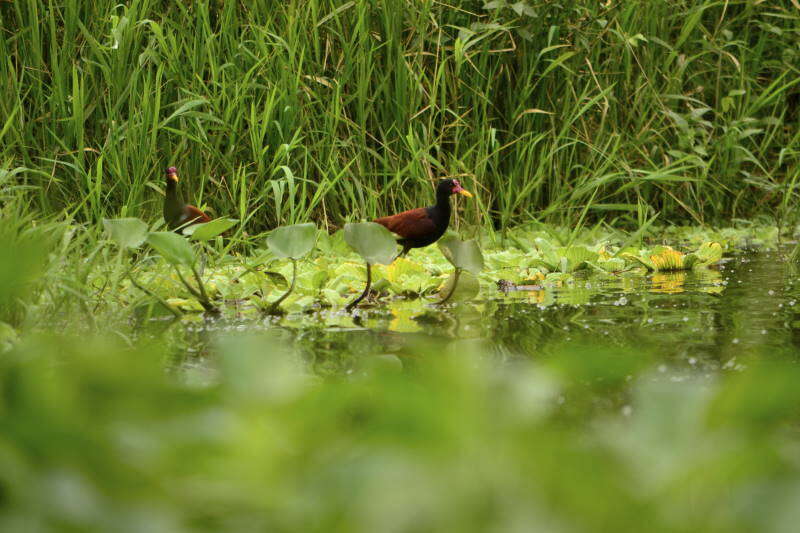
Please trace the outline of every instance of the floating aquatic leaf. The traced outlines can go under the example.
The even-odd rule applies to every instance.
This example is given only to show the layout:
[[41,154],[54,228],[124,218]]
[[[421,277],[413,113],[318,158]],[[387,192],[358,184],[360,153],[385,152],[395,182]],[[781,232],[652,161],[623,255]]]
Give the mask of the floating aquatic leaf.
[[[684,259],[685,255],[681,252],[675,250],[670,247],[665,246],[656,249],[650,256],[651,261],[657,271],[669,271],[685,269]],[[693,261],[696,261],[696,257]]]
[[325,301],[327,303],[331,305],[336,306],[342,305],[346,302],[346,298],[333,289],[325,288],[321,290],[321,294]]
[[717,242],[707,242],[702,244],[698,250],[693,253],[698,257],[698,265],[704,266],[718,262],[722,258],[723,252],[721,244]]
[[484,263],[481,251],[474,239],[463,241],[452,235],[449,235],[442,238],[438,244],[439,248],[451,264],[457,268],[464,270],[476,275],[483,269]]
[[278,227],[270,233],[267,239],[267,244],[270,250],[278,257],[298,260],[310,252],[314,246],[316,235],[316,226],[312,223]]
[[567,260],[566,268],[561,270],[564,272],[573,272],[586,267],[586,263],[597,260],[598,254],[589,250],[584,246],[573,246],[562,250],[563,257]]
[[192,312],[202,312],[203,308],[199,302],[193,299],[179,298],[169,298],[164,300],[170,305],[174,307],[183,311]]
[[[480,293],[480,283],[478,279],[468,271],[461,271],[456,280],[457,275],[455,272],[450,275],[440,289],[439,295],[442,300],[446,298],[450,301],[464,301],[473,299]],[[453,285],[457,282],[454,292],[453,291]],[[451,293],[452,291],[452,295],[448,297]]]
[[632,263],[636,263],[642,266],[651,271],[656,270],[655,266],[649,257],[636,255],[635,253],[631,252],[624,252],[620,254],[624,259],[628,260]]
[[386,279],[381,278],[379,279],[375,279],[371,285],[371,291],[375,293],[379,293],[384,292],[389,289],[391,285]]
[[311,280],[311,287],[315,290],[320,290],[324,287],[326,283],[330,278],[330,272],[326,269],[318,270],[312,275]]
[[368,264],[390,264],[397,253],[396,241],[387,228],[374,222],[364,222],[362,223],[349,223],[344,226],[344,239]]
[[225,232],[236,224],[239,220],[226,218],[218,218],[206,223],[193,225],[183,229],[183,235],[189,235],[192,240],[199,241],[205,241],[210,240]]
[[715,242],[709,242],[703,244],[696,252],[685,254],[668,246],[657,246],[649,252],[644,251],[637,254],[625,251],[621,256],[633,262],[638,262],[649,270],[661,272],[688,270],[698,267],[706,266],[719,260],[722,255],[722,248],[720,244]]
[[533,264],[543,268],[550,272],[571,273],[586,268],[590,262],[598,260],[598,254],[589,250],[584,246],[573,246],[565,248],[554,248],[543,250],[540,258],[533,261]]
[[552,272],[545,275],[545,281],[549,283],[553,283],[559,286],[575,278],[569,273],[561,272]]
[[194,265],[196,258],[193,248],[185,238],[173,232],[151,232],[147,237],[147,241],[165,260],[174,265],[181,265],[190,267]]
[[278,272],[274,271],[263,271],[265,278],[275,287],[279,289],[284,289],[288,288],[289,284],[286,277],[282,274]]
[[103,224],[109,236],[116,244],[122,248],[138,248],[147,238],[148,229],[146,224],[141,220],[137,218],[120,218],[116,219],[104,219]]
[[602,270],[608,272],[619,272],[624,270],[626,266],[625,260],[621,258],[611,258],[603,260],[597,260],[596,265]]
[[540,237],[534,238],[534,243],[537,249],[544,253],[551,251],[556,251],[557,246],[552,243],[548,240]]
[[376,266],[374,272],[376,279],[380,277],[384,278],[390,285],[390,289],[396,294],[415,295],[420,294],[430,282],[431,276],[429,272],[420,264],[403,257],[399,257],[389,265],[385,266]]
[[343,230],[339,230],[330,235],[323,229],[318,229],[317,234],[317,248],[323,253],[330,256],[341,255],[347,255],[351,250],[346,242],[345,242]]

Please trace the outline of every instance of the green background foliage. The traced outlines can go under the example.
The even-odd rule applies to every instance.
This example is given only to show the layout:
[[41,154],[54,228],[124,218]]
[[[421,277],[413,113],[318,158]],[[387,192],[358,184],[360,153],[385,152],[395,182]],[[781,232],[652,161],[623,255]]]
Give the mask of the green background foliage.
[[[251,0],[89,2],[76,0],[0,0],[0,531],[615,531],[792,531],[798,521],[798,461],[797,270],[775,254],[747,266],[750,284],[704,264],[716,241],[726,253],[788,237],[800,168],[800,11],[793,2],[653,0],[606,1]],[[349,248],[344,224],[429,203],[436,177],[457,176],[477,197],[456,204],[479,248],[447,307],[426,305],[453,282],[452,267],[435,245],[374,269],[376,310],[350,315],[339,311],[363,286],[363,262]],[[185,198],[218,218],[189,238],[158,230],[166,166],[178,166]],[[662,273],[659,266],[695,266],[659,259],[667,242],[701,257],[702,269]],[[739,229],[664,228],[663,224],[729,222],[739,216],[762,222],[773,217],[769,227],[738,220]],[[380,227],[379,260],[398,252],[396,242]],[[258,312],[280,301],[290,315],[264,320]],[[268,245],[264,230],[313,221],[319,229],[279,229]],[[217,319],[188,315],[220,307]],[[632,269],[645,258],[656,272]]]
[[209,208],[215,216],[234,216],[251,233],[311,218],[324,226],[428,203],[432,178],[442,175],[458,176],[479,198],[468,205],[465,217],[497,226],[537,218],[559,223],[585,215],[636,225],[658,214],[665,221],[710,222],[765,213],[789,214],[799,173],[800,11],[792,2],[638,0],[619,2],[464,1],[456,5],[430,0],[246,2],[135,0],[128,3],[32,0],[0,3],[0,182],[24,195],[39,213],[67,212],[86,222],[121,216],[157,217],[164,167],[177,164],[189,200]]
[[163,374],[164,347],[143,344],[134,349],[119,341],[62,338],[23,342],[0,358],[0,386],[4,392],[0,421],[2,507],[0,525],[4,531],[80,531],[180,532],[347,531],[474,531],[499,530],[638,531],[645,523],[650,531],[790,532],[796,523],[799,470],[792,451],[796,446],[799,369],[773,353],[764,361],[719,380],[674,380],[651,369],[650,353],[602,346],[595,340],[553,350],[550,358],[501,362],[476,341],[455,342],[445,347],[418,345],[401,358],[376,354],[363,360],[347,380],[317,380],[279,336],[230,335],[217,343],[216,361],[210,368],[192,367],[181,382]]

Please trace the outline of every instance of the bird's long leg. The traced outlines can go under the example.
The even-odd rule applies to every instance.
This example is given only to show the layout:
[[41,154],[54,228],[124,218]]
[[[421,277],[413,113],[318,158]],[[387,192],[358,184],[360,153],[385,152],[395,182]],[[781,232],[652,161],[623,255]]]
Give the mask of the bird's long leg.
[[403,244],[403,248],[401,252],[395,256],[392,260],[393,263],[397,258],[401,257],[404,257],[408,253],[411,248],[408,244]]
[[345,308],[346,311],[349,312],[356,306],[366,297],[368,296],[370,291],[371,285],[371,264],[368,262],[366,262],[366,286],[362,294],[348,304]]

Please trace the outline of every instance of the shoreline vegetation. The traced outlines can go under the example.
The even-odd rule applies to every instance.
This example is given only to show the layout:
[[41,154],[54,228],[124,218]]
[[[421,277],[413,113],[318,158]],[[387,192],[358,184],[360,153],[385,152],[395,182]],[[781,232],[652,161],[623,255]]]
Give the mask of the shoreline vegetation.
[[[100,228],[61,222],[35,223],[31,216],[3,217],[0,246],[4,251],[5,306],[0,307],[0,320],[23,330],[67,325],[86,332],[97,331],[98,324],[122,323],[171,314],[179,318],[185,313],[294,313],[325,309],[345,309],[362,290],[370,307],[384,305],[399,298],[418,302],[419,306],[450,300],[488,300],[502,296],[500,291],[533,285],[543,290],[617,277],[646,278],[651,274],[705,270],[716,265],[723,256],[750,250],[781,250],[788,264],[796,229],[743,223],[731,228],[666,227],[650,226],[635,232],[624,232],[602,225],[573,229],[537,224],[507,230],[505,238],[487,229],[467,228],[472,238],[463,241],[452,230],[437,244],[413,251],[406,257],[396,257],[400,247],[383,227],[372,223],[353,224],[382,230],[348,238],[347,227],[331,234],[309,223],[278,228],[265,236],[219,235],[235,224],[235,220],[219,219],[192,227],[190,236],[165,231],[157,223],[152,227],[135,218],[105,220]],[[364,289],[365,262],[371,264],[368,289]]]
[[[707,0],[463,0],[130,0],[122,3],[73,0],[0,0],[0,532],[171,533],[545,531],[557,533],[649,532],[795,532],[800,514],[800,314],[798,188],[800,170],[800,6],[797,1]],[[386,228],[366,220],[432,203],[435,183],[453,177],[475,197],[455,205],[448,232],[437,243],[396,258],[400,248]],[[165,211],[173,227],[201,210],[214,220],[175,232],[164,229],[164,168],[180,170],[180,185]]]
[[237,218],[242,230],[254,235],[277,226],[313,221],[326,229],[427,203],[436,177],[458,177],[477,197],[460,215],[468,222],[501,229],[535,220],[570,226],[579,220],[602,221],[632,230],[648,222],[727,225],[732,219],[768,216],[781,226],[794,217],[800,166],[800,12],[792,2],[537,2],[473,1],[454,7],[442,2],[306,0],[285,3],[139,0],[126,3],[33,0],[0,3],[0,182],[5,194],[21,195],[36,216],[65,215],[84,224],[128,215],[153,220],[162,201],[161,170],[171,163],[180,167],[192,201],[215,216]]

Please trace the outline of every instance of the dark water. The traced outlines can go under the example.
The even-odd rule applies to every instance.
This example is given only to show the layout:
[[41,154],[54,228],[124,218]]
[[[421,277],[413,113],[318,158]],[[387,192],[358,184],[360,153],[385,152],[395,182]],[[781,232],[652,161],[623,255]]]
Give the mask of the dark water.
[[760,252],[729,257],[710,270],[646,275],[626,273],[612,279],[589,276],[559,287],[501,292],[491,300],[440,306],[420,300],[401,300],[359,311],[356,317],[340,311],[323,311],[278,319],[200,322],[186,326],[186,344],[193,347],[177,363],[183,366],[201,364],[210,352],[211,338],[220,333],[260,330],[278,331],[285,342],[299,348],[318,374],[343,374],[357,367],[365,357],[390,354],[400,358],[413,356],[423,344],[430,350],[456,350],[467,344],[478,344],[484,350],[501,358],[546,358],[552,349],[570,343],[608,345],[660,354],[660,369],[673,373],[712,373],[734,368],[753,357],[793,357],[800,344],[800,286],[795,283],[796,272],[780,252]]

